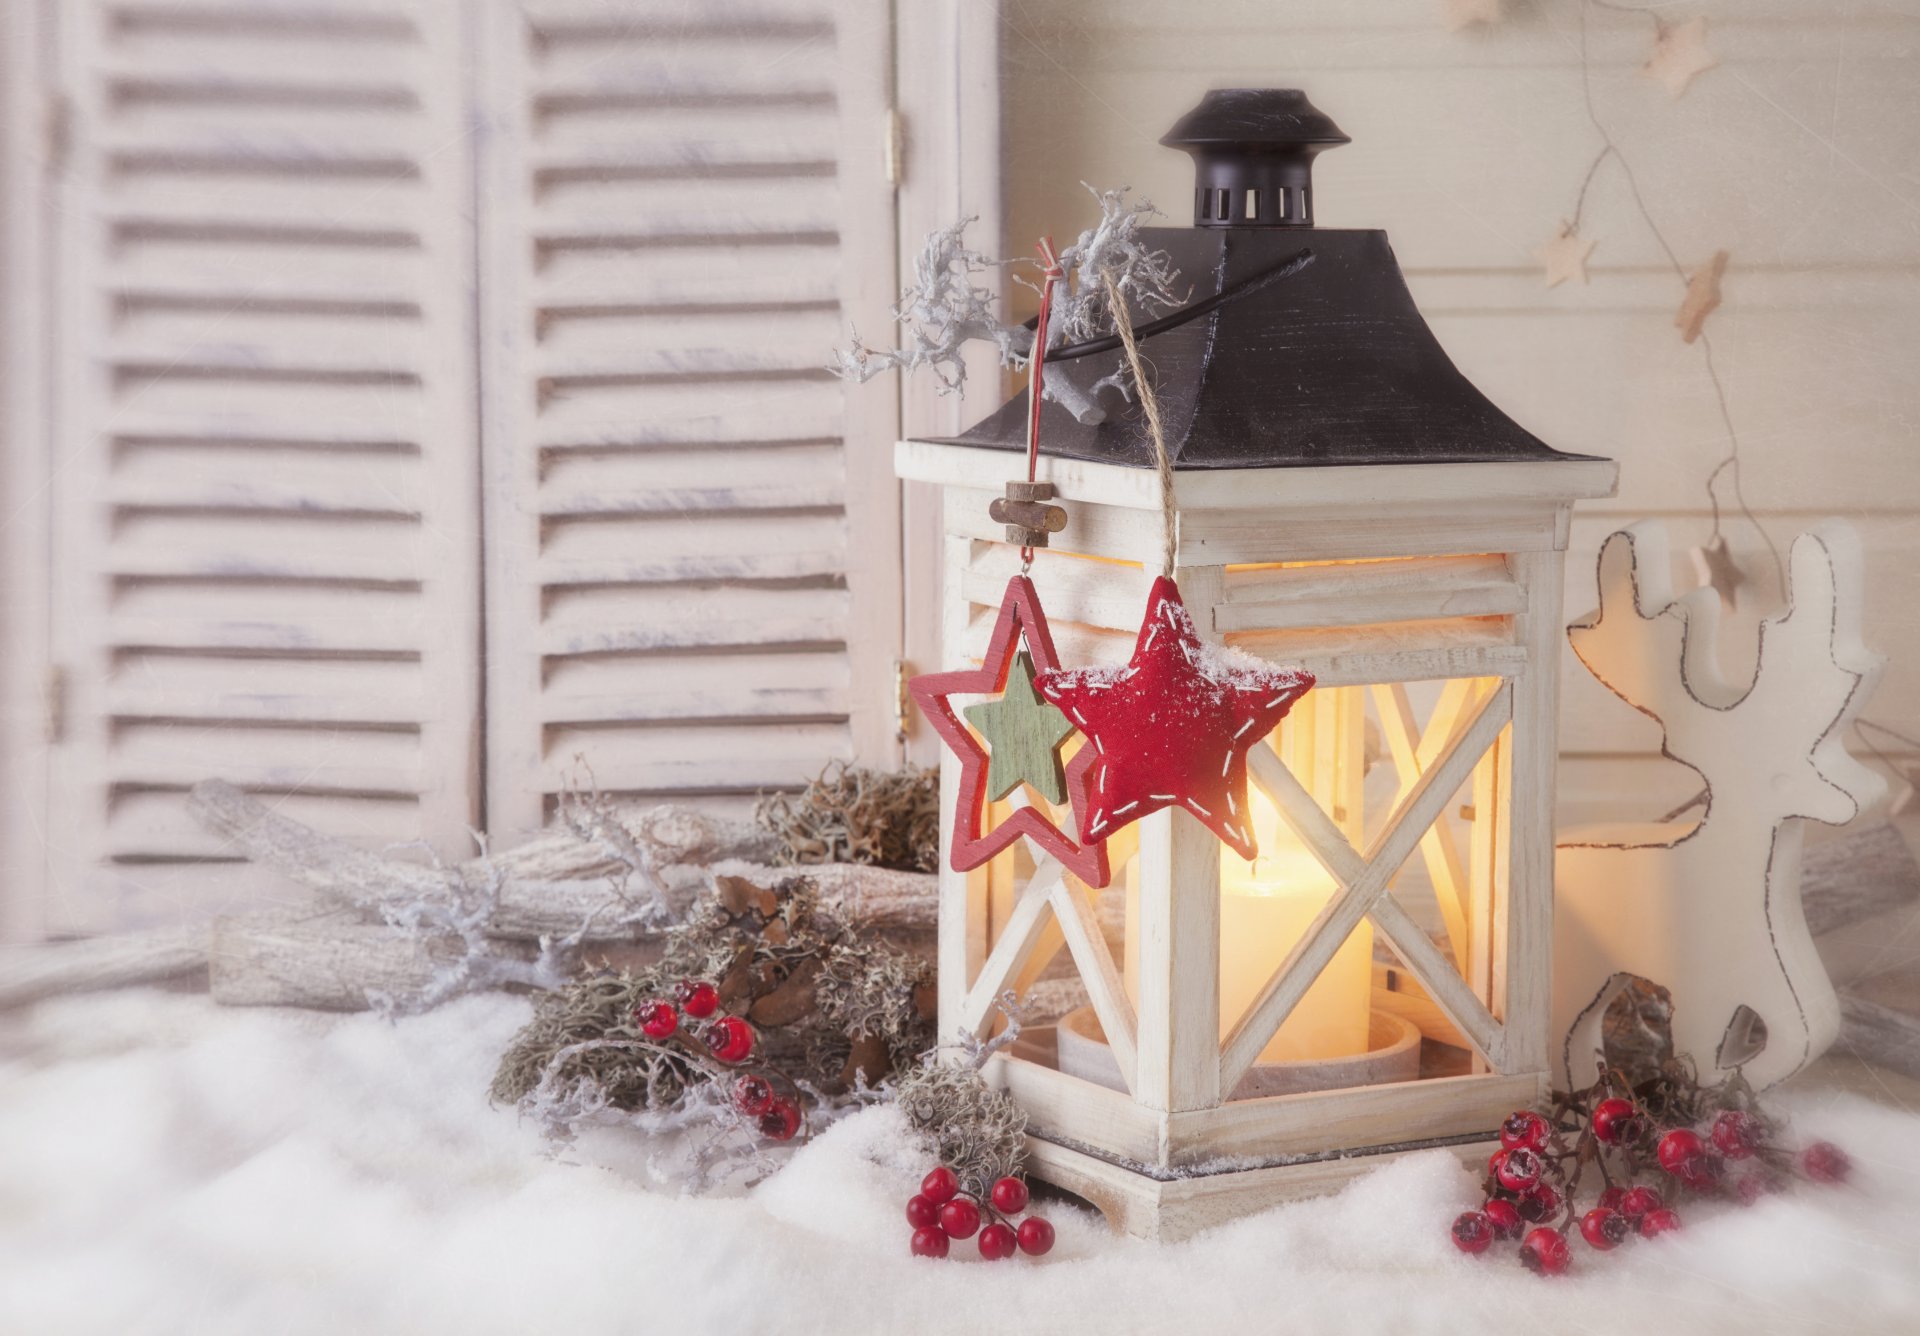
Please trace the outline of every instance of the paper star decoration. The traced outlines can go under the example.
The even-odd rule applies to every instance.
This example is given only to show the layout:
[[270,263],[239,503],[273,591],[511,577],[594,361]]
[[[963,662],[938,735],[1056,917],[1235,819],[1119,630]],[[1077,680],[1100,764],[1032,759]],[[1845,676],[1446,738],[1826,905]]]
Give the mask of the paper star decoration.
[[1682,331],[1683,341],[1690,344],[1698,338],[1708,315],[1721,304],[1720,281],[1729,260],[1729,252],[1721,250],[1715,253],[1709,262],[1690,276],[1685,296],[1673,323]]
[[1584,285],[1588,282],[1586,259],[1598,243],[1580,238],[1571,223],[1562,222],[1554,239],[1533,252],[1545,265],[1545,287],[1552,288],[1569,279],[1573,279]]
[[1654,47],[1642,71],[1643,75],[1658,80],[1675,100],[1681,97],[1694,77],[1718,65],[1717,57],[1705,49],[1706,18],[1695,18],[1682,23],[1670,24],[1656,18],[1656,39]]
[[1749,578],[1736,562],[1723,535],[1716,535],[1707,545],[1691,548],[1691,554],[1696,573],[1702,585],[1713,587],[1727,608],[1731,609],[1737,606],[1737,588],[1749,582]]
[[1016,654],[1001,698],[966,707],[962,714],[988,744],[990,750],[986,788],[988,799],[998,801],[1024,783],[1052,804],[1067,801],[1064,770],[1059,755],[1060,746],[1076,731],[1060,709],[1042,699],[1034,688],[1032,658],[1026,651]]
[[[913,698],[961,765],[948,860],[955,871],[966,871],[982,865],[1023,837],[1061,862],[1065,869],[1091,888],[1105,887],[1110,877],[1104,838],[1075,840],[1037,807],[1021,806],[991,831],[983,830],[990,759],[986,750],[955,711],[951,696],[997,694],[1006,689],[1022,641],[1041,676],[1057,666],[1053,643],[1033,585],[1025,576],[1010,578],[981,668],[917,676],[909,684]],[[1095,747],[1084,745],[1065,768],[1066,791],[1075,813],[1086,810],[1088,774],[1096,758]]]
[[1247,752],[1270,732],[1315,679],[1307,672],[1270,665],[1246,655],[1231,656],[1201,642],[1174,581],[1164,576],[1155,580],[1133,654],[1126,667],[1043,671],[1036,680],[1041,694],[1061,708],[1090,741],[1074,759],[1094,755],[1093,783],[1087,804],[1076,803],[1082,840],[1103,838],[1147,815],[1169,806],[1183,806],[1246,860],[1258,854],[1247,807]]
[[1496,23],[1501,15],[1501,0],[1445,0],[1446,23],[1449,31],[1458,31],[1471,25]]

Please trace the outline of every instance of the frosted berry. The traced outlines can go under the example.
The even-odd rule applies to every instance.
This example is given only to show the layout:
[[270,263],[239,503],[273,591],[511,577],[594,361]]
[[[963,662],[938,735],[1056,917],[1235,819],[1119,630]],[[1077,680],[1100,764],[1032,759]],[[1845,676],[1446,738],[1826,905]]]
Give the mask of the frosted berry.
[[1679,1172],[1679,1177],[1684,1184],[1695,1191],[1706,1192],[1716,1189],[1720,1184],[1725,1168],[1726,1161],[1713,1152],[1706,1152],[1685,1163]]
[[1524,1265],[1537,1274],[1557,1275],[1566,1272],[1571,1262],[1571,1250],[1564,1236],[1554,1229],[1541,1227],[1529,1232],[1522,1244],[1520,1258]]
[[742,1076],[734,1086],[734,1098],[736,1106],[744,1113],[757,1117],[766,1111],[775,1101],[775,1089],[765,1077],[755,1074]]
[[1800,1168],[1807,1177],[1816,1182],[1834,1184],[1842,1182],[1849,1176],[1851,1169],[1851,1158],[1837,1146],[1830,1142],[1820,1141],[1809,1145],[1800,1155]]
[[1763,1127],[1759,1120],[1749,1113],[1737,1110],[1725,1110],[1717,1115],[1710,1129],[1710,1139],[1715,1149],[1726,1158],[1737,1160],[1752,1156],[1765,1139]]
[[759,1116],[758,1127],[761,1134],[771,1140],[784,1142],[792,1139],[798,1131],[801,1119],[798,1109],[792,1102],[782,1099],[775,1099]]
[[911,1245],[912,1255],[919,1257],[944,1258],[948,1255],[950,1244],[948,1236],[937,1228],[919,1228],[913,1233]]
[[907,1201],[906,1208],[906,1220],[917,1230],[938,1229],[938,1205],[922,1194],[916,1194]]
[[1657,1190],[1648,1186],[1637,1186],[1627,1192],[1619,1209],[1631,1219],[1638,1220],[1650,1213],[1662,1209],[1665,1203]]
[[1561,1193],[1542,1181],[1521,1194],[1516,1201],[1516,1210],[1523,1220],[1536,1224],[1544,1221],[1556,1213],[1562,1205]]
[[1454,1244],[1460,1251],[1472,1255],[1483,1253],[1491,1246],[1497,1232],[1492,1222],[1483,1211],[1468,1211],[1458,1216],[1452,1224],[1451,1235]]
[[1017,1232],[1018,1245],[1021,1251],[1033,1256],[1041,1256],[1050,1251],[1055,1242],[1055,1229],[1048,1220],[1035,1216],[1030,1216],[1021,1222]]
[[1607,1188],[1599,1195],[1596,1208],[1622,1212],[1627,1195],[1627,1190],[1620,1186],[1616,1185]]
[[667,1038],[677,1031],[679,1021],[678,1014],[672,1004],[660,999],[643,1003],[634,1010],[634,1018],[641,1031],[649,1037],[657,1040]]
[[1521,1236],[1525,1223],[1514,1203],[1503,1199],[1487,1201],[1481,1212],[1487,1219],[1499,1236],[1504,1239],[1515,1239]]
[[1506,1151],[1495,1171],[1495,1177],[1500,1186],[1512,1192],[1523,1193],[1539,1182],[1544,1166],[1538,1153],[1526,1146],[1512,1148]]
[[1677,1213],[1671,1209],[1663,1207],[1649,1212],[1641,1217],[1638,1228],[1641,1236],[1645,1238],[1652,1238],[1660,1234],[1680,1229],[1680,1219]]
[[981,1214],[978,1206],[972,1199],[962,1196],[957,1196],[943,1203],[940,1209],[940,1227],[949,1237],[961,1239],[969,1238],[980,1228]]
[[1617,1096],[1600,1101],[1593,1111],[1591,1123],[1595,1137],[1606,1145],[1633,1145],[1645,1135],[1647,1128],[1646,1119],[1631,1101]]
[[1003,1223],[992,1223],[980,1231],[977,1246],[982,1257],[991,1260],[1001,1260],[1012,1256],[1017,1249],[1017,1237],[1014,1230]]
[[704,1019],[713,1015],[719,1004],[718,990],[710,981],[683,979],[676,984],[674,991],[676,1000],[688,1016],[698,1019]]
[[940,1166],[926,1174],[921,1186],[921,1194],[937,1206],[954,1197],[959,1186],[957,1177],[953,1170],[945,1166]]
[[1750,1206],[1779,1187],[1779,1183],[1773,1175],[1764,1169],[1757,1169],[1741,1175],[1733,1184],[1733,1193],[1742,1206]]
[[1615,1209],[1597,1208],[1587,1212],[1580,1222],[1581,1234],[1588,1244],[1600,1251],[1609,1251],[1627,1239],[1632,1231],[1632,1223]]
[[1691,1130],[1676,1129],[1666,1133],[1660,1140],[1657,1147],[1657,1157],[1662,1168],[1675,1177],[1685,1178],[1695,1162],[1703,1158],[1705,1154],[1705,1147],[1701,1138]]
[[1030,1195],[1027,1185],[1019,1178],[1009,1176],[1001,1178],[994,1183],[991,1190],[991,1199],[994,1209],[1005,1215],[1014,1215],[1024,1211],[1028,1203]]
[[703,1034],[703,1039],[715,1059],[725,1063],[732,1064],[744,1061],[751,1055],[755,1042],[754,1031],[746,1020],[734,1016],[724,1016],[708,1025]]
[[1511,1114],[1503,1121],[1498,1135],[1502,1147],[1510,1150],[1518,1148],[1538,1149],[1545,1146],[1551,1129],[1545,1118],[1530,1110],[1520,1110]]

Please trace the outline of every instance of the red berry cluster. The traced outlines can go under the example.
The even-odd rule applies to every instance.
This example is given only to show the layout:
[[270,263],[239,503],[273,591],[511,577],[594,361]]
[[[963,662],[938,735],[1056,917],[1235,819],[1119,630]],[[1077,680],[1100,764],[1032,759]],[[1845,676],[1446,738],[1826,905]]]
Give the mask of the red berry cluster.
[[939,1166],[924,1178],[920,1192],[907,1201],[906,1217],[913,1230],[911,1249],[913,1256],[944,1258],[949,1252],[951,1240],[978,1236],[977,1246],[983,1259],[1001,1260],[1012,1256],[1016,1250],[1041,1257],[1053,1247],[1055,1232],[1050,1222],[1038,1216],[1029,1216],[1015,1226],[1011,1218],[1026,1210],[1030,1191],[1020,1177],[1004,1176],[993,1184],[985,1205],[961,1191],[958,1176],[947,1166]]
[[[647,1038],[664,1043],[670,1041],[731,1067],[745,1063],[753,1054],[758,1039],[749,1021],[734,1015],[716,1015],[721,1004],[718,989],[710,981],[683,979],[674,986],[672,1000],[654,997],[633,1008],[633,1023]],[[733,1104],[755,1122],[760,1134],[771,1140],[784,1142],[792,1139],[801,1128],[802,1118],[797,1100],[779,1094],[767,1075],[747,1072],[736,1081],[732,1094]],[[704,1022],[695,1036],[691,1022]]]
[[[1751,1092],[1739,1078],[1707,1090],[1665,1077],[1636,1091],[1610,1071],[1589,1090],[1557,1097],[1550,1116],[1530,1110],[1514,1111],[1499,1128],[1500,1148],[1488,1159],[1485,1205],[1456,1217],[1450,1232],[1457,1248],[1469,1254],[1485,1253],[1497,1240],[1520,1240],[1519,1260],[1538,1274],[1557,1275],[1572,1266],[1570,1235],[1576,1224],[1583,1240],[1596,1251],[1611,1251],[1632,1237],[1652,1238],[1679,1228],[1680,1218],[1655,1182],[1675,1196],[1722,1197],[1747,1205],[1783,1185],[1792,1170],[1815,1182],[1842,1182],[1851,1167],[1845,1153],[1829,1143],[1815,1142],[1796,1156],[1774,1145],[1772,1125],[1751,1107]],[[1581,1178],[1592,1167],[1606,1185],[1593,1206],[1582,1213],[1575,1204]],[[1744,1107],[1712,1107],[1721,1098]]]

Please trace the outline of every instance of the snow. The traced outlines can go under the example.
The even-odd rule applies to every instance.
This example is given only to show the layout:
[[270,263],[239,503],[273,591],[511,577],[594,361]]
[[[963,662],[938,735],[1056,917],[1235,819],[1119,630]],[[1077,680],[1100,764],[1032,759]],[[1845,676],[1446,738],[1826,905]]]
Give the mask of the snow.
[[645,1147],[611,1129],[588,1136],[565,1161],[545,1157],[534,1129],[484,1099],[493,1059],[528,1012],[523,1000],[483,995],[392,1024],[373,1017],[220,1009],[202,997],[146,991],[59,1000],[0,1025],[0,1331],[29,1333],[738,1332],[1495,1332],[1915,1331],[1920,1323],[1920,1116],[1819,1086],[1781,1100],[1802,1135],[1833,1137],[1855,1157],[1860,1186],[1796,1192],[1751,1208],[1690,1215],[1684,1234],[1602,1258],[1579,1248],[1574,1276],[1545,1282],[1504,1261],[1455,1254],[1445,1228],[1472,1195],[1470,1176],[1442,1151],[1410,1157],[1360,1179],[1337,1197],[1292,1204],[1172,1247],[1113,1238],[1091,1214],[1044,1202],[1060,1240],[1044,1261],[938,1263],[909,1259],[902,1205],[926,1167],[892,1109],[868,1110],[828,1129],[757,1190],[728,1198],[684,1199],[648,1186]]

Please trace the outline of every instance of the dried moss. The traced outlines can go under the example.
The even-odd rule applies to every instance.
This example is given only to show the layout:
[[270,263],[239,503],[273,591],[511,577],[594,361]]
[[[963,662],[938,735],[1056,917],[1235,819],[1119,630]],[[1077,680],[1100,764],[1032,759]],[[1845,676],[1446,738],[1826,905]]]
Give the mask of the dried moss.
[[913,1126],[936,1150],[939,1162],[954,1170],[962,1191],[984,1201],[999,1178],[1019,1173],[1024,1163],[1027,1116],[1009,1095],[989,1087],[976,1069],[970,1066],[932,1063],[911,1070],[897,1083],[895,1100]]
[[867,864],[908,871],[933,871],[938,867],[939,835],[938,774],[934,768],[909,768],[896,772],[886,772],[834,763],[798,794],[782,792],[764,795],[756,806],[755,820],[782,843],[781,862],[795,866],[839,862]]

